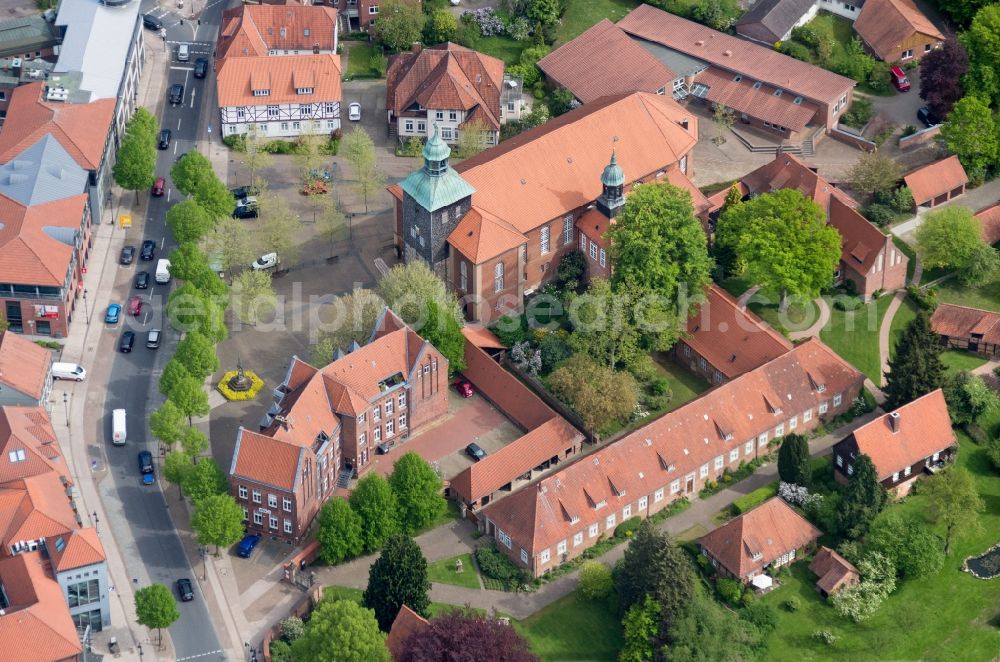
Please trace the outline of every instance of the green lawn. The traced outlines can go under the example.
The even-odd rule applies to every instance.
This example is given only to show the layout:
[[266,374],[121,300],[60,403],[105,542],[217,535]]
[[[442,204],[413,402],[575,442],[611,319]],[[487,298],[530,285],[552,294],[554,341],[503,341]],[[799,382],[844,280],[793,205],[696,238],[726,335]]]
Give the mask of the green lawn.
[[947,374],[952,375],[958,372],[965,371],[970,371],[986,363],[986,358],[982,356],[959,350],[946,350],[941,355],[941,359],[946,367]]
[[952,278],[936,286],[937,294],[937,300],[942,303],[949,303],[1000,312],[1000,279],[977,288],[964,287],[957,279]]
[[571,40],[604,18],[616,22],[637,6],[639,2],[632,0],[565,0],[566,9],[557,32],[557,47]]
[[[997,582],[979,580],[960,570],[962,559],[981,553],[1000,540],[1000,476],[991,467],[984,450],[959,433],[961,447],[957,463],[972,471],[987,508],[981,517],[982,531],[957,539],[942,571],[935,576],[903,582],[870,620],[858,625],[841,618],[827,605],[814,588],[815,577],[807,571],[807,561],[798,562],[793,568],[791,576],[782,578],[783,585],[763,599],[779,606],[791,595],[797,595],[802,606],[795,614],[779,608],[779,624],[770,638],[766,659],[779,661],[792,660],[924,660],[930,662],[986,660],[995,659],[1000,647],[1000,631],[996,626],[999,611]],[[920,514],[926,512],[926,502],[918,493],[891,507]],[[838,638],[832,647],[812,640],[812,633],[822,629],[829,630]]]
[[351,42],[347,58],[347,68],[344,76],[350,79],[363,78],[378,78],[371,66],[371,58],[381,50],[378,47],[368,44],[356,42]]
[[[809,327],[818,317],[818,310],[814,302],[796,303],[790,304],[788,310],[783,314],[778,311],[780,299],[778,294],[760,290],[752,296],[748,308],[774,328],[780,331],[789,330],[801,330]],[[749,289],[753,286],[752,282],[744,277],[734,276],[723,281],[721,285],[727,292],[738,299]]]
[[546,662],[560,660],[615,660],[624,641],[618,613],[605,601],[592,601],[575,592],[544,608],[527,619],[514,623],[515,628],[530,642],[533,652]]
[[[673,362],[665,356],[657,354],[654,358],[658,376],[668,378],[672,395],[671,401],[665,409],[655,415],[671,411],[692,400],[710,388],[709,383]],[[652,417],[655,412],[651,412]]]
[[909,323],[915,318],[917,311],[917,305],[908,297],[903,300],[892,321],[890,328],[890,357],[894,356],[895,347],[898,339]]
[[521,53],[525,48],[531,45],[531,41],[518,42],[506,36],[498,36],[484,37],[479,34],[477,29],[463,29],[461,22],[459,26],[460,36],[455,40],[472,49],[503,60],[508,65],[516,64],[519,60]]
[[820,339],[843,358],[865,374],[877,384],[880,382],[880,359],[878,343],[879,328],[886,309],[893,297],[887,294],[872,302],[853,311],[845,312],[831,306],[831,319],[821,332]]
[[[477,571],[471,554],[466,553],[454,557],[433,562],[428,564],[428,576],[431,582],[455,585],[475,589],[480,588]],[[456,570],[456,562],[459,558],[462,562],[463,572],[459,574]]]
[[[364,591],[361,589],[333,585],[324,588],[324,597],[333,600],[348,600],[361,604]],[[441,603],[431,602],[428,609],[431,618],[455,609],[465,609],[466,607]],[[471,610],[480,613],[485,613],[483,609],[471,608]]]

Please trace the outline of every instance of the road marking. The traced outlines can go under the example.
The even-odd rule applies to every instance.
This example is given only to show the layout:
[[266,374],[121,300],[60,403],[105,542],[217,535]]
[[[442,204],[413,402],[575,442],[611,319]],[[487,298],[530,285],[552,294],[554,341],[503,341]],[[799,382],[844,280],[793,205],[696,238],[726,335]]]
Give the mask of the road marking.
[[142,324],[144,326],[148,323],[149,313],[150,315],[149,311],[147,311],[144,316],[144,318]]
[[194,108],[197,89],[192,89],[191,92],[191,101],[190,108]]
[[165,245],[165,236],[161,238],[160,246],[160,250],[162,251]]
[[188,67],[172,66],[171,65],[170,70],[177,71],[193,71],[193,67]]
[[[179,118],[178,120],[177,127],[177,131],[180,131],[181,126],[182,118]],[[175,142],[175,155],[176,153],[177,146]]]
[[176,662],[182,662],[188,660],[192,660],[205,657],[211,655],[225,652],[221,649],[217,649],[219,650],[211,651],[195,655],[185,657],[181,658],[177,658]]
[[[168,188],[167,190],[166,201],[169,203],[172,190]],[[176,145],[175,147],[175,155],[176,153]]]

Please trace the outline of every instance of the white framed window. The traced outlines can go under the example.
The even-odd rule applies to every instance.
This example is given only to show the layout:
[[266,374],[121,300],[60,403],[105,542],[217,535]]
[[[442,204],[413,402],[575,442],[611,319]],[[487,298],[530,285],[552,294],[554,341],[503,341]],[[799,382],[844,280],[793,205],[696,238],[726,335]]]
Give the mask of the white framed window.
[[550,251],[550,228],[547,226],[543,226],[540,231],[540,254],[545,255]]
[[826,401],[822,401],[818,406],[818,413],[821,415],[827,413],[828,409],[828,402]]
[[451,140],[453,137],[453,129],[449,127],[442,127],[441,133],[442,139],[447,140]]
[[604,248],[600,249],[600,255],[599,262],[601,267],[607,266],[606,265],[606,252]]
[[550,549],[545,549],[540,552],[540,563],[546,563],[550,561]]
[[502,262],[498,262],[494,268],[494,292],[501,292],[504,288],[504,265]]
[[522,563],[527,564],[528,564],[528,554],[526,550],[522,549],[520,551],[520,556]]
[[679,493],[680,489],[680,479],[675,479],[677,480],[672,481],[670,485],[670,491],[671,495]]
[[277,508],[277,496],[269,493],[267,502],[270,508]]
[[792,430],[797,429],[798,418],[793,416],[789,421],[789,429]]
[[584,252],[587,250],[587,246],[588,238],[581,231],[580,236],[580,250]]
[[460,289],[464,291],[468,290],[468,267],[466,261],[460,261]]
[[573,240],[573,229],[574,231],[573,223],[574,219],[572,214],[565,216],[563,222],[563,245],[569,245]]
[[849,475],[853,475],[853,465],[849,464],[848,463],[847,470],[847,474]]
[[258,525],[262,525],[263,521],[263,517],[262,513],[258,512],[254,512],[253,514],[253,518],[254,524]]
[[457,111],[449,111],[449,120],[452,121],[457,121],[458,119]]
[[763,447],[767,445],[768,441],[768,432],[763,432],[765,433],[760,434],[758,438],[758,447]]
[[654,503],[657,503],[663,500],[664,496],[664,489],[659,487],[654,493]]
[[497,538],[500,543],[505,545],[509,549],[511,548],[512,544],[511,537],[501,530],[497,529]]
[[393,436],[395,432],[395,426],[393,420],[388,420],[386,423],[386,437],[389,438]]
[[272,529],[277,529],[278,527],[278,519],[277,517],[273,515],[269,515],[269,527]]
[[699,472],[699,476],[703,479],[707,477],[709,472],[709,468],[708,464],[706,464],[701,466]]
[[840,393],[834,395],[833,400],[833,406],[836,407],[840,406],[842,402],[843,397],[844,396]]
[[[724,463],[724,459],[722,455],[716,457],[714,461],[714,468],[717,470],[722,469]],[[707,475],[707,469],[706,472]]]
[[893,482],[897,482],[899,479],[899,472],[897,471],[898,472],[894,472],[892,476],[892,480]]
[[281,130],[285,131],[288,130],[289,126],[290,125],[286,122],[282,122],[280,125]]
[[400,430],[406,429],[407,423],[407,416],[405,412],[400,414],[398,418],[399,422],[399,426]]
[[394,402],[390,397],[385,403],[385,414],[390,417],[394,411]]
[[359,445],[361,446],[365,446],[366,442],[366,434],[367,433],[363,432],[359,435]]
[[300,104],[299,109],[300,117],[305,116],[307,117],[311,115],[313,111],[312,105],[308,104]]
[[812,419],[812,410],[811,408],[806,410],[803,413],[803,422],[806,423],[811,421]]
[[595,523],[595,524],[590,525],[588,532],[589,537],[593,538],[597,536],[599,531],[599,525]]
[[562,554],[566,553],[567,549],[567,542],[568,541],[564,540],[557,543],[557,553]]
[[379,426],[374,429],[374,434],[373,439],[374,443],[378,444],[382,438],[381,430],[381,426]]
[[248,521],[249,519],[249,512],[247,508],[242,508],[243,512],[243,521]]
[[752,454],[754,450],[754,440],[751,440],[746,443],[745,448],[745,454],[748,455]]
[[606,517],[606,530],[609,530],[615,527],[616,521],[616,514],[612,513]]
[[248,495],[248,491],[246,486],[242,485],[238,485],[238,493],[240,498],[242,499],[246,499]]
[[838,467],[843,467],[843,457],[837,453],[836,458],[836,463]]
[[381,407],[377,406],[372,410],[373,418],[373,422],[379,422],[381,419]]
[[358,425],[359,424],[364,424],[366,421],[366,412],[362,412],[357,418]]
[[583,532],[579,532],[575,534],[574,533],[573,542],[574,547],[579,545],[582,544],[583,540]]
[[679,168],[683,174],[687,174],[688,166],[688,156],[684,155],[679,162]]
[[287,498],[283,498],[282,503],[282,509],[286,512],[291,512],[292,508],[292,503],[291,499]]
[[911,468],[912,467],[908,466],[904,469],[904,476],[908,476],[911,475]]
[[253,490],[252,495],[252,501],[255,503],[260,504],[261,502],[261,493],[257,490]]
[[406,406],[407,394],[404,392],[398,395],[397,402],[399,410],[405,409]]
[[325,113],[329,115],[337,115],[337,104],[333,103],[325,103]]
[[292,534],[293,528],[292,521],[286,518],[283,520],[284,526],[284,532],[288,534]]
[[638,501],[638,510],[642,511],[646,509],[648,505],[648,497],[641,497]]
[[279,117],[279,107],[275,105],[268,105],[267,108],[267,112],[268,118],[275,118]]
[[624,506],[622,511],[623,521],[631,517],[632,509],[631,503]]
[[371,5],[373,6],[369,6],[368,11],[370,15],[377,15],[380,8],[376,5]]
[[732,449],[729,454],[729,461],[732,462],[738,460],[739,456],[739,451],[738,447],[733,449]]
[[913,51],[912,49],[908,49],[904,51],[903,52],[901,56],[901,60],[911,59],[913,56]]
[[777,425],[775,429],[774,434],[775,437],[779,437],[783,436],[784,432],[784,423]]
[[408,133],[413,132],[414,128],[414,124],[412,120],[407,120],[404,124],[405,129],[404,130]]
[[597,260],[598,256],[598,246],[595,242],[591,241],[589,248],[589,255],[592,260]]

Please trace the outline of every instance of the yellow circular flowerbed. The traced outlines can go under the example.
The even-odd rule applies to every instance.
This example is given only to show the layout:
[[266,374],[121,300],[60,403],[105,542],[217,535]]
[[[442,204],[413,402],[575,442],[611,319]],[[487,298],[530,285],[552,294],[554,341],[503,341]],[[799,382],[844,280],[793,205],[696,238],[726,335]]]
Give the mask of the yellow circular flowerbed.
[[217,386],[217,390],[229,401],[244,401],[254,399],[263,387],[265,382],[252,371],[244,370],[244,375],[251,380],[252,384],[250,389],[246,391],[233,391],[229,386],[229,381],[239,373],[234,370],[224,374],[221,380]]

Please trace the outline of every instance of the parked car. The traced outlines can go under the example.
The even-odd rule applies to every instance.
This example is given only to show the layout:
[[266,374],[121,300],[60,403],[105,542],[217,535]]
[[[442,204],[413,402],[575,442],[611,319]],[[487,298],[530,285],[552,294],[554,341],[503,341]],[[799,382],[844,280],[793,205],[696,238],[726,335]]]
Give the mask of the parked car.
[[257,534],[246,534],[237,547],[237,555],[242,558],[249,558],[262,537]]
[[150,261],[154,259],[156,246],[156,242],[148,239],[143,241],[140,252],[140,258],[145,261]]
[[259,190],[256,186],[241,186],[230,190],[236,200],[240,200],[247,198],[256,196],[259,194]]
[[142,311],[142,300],[138,295],[134,295],[129,298],[128,303],[128,310],[130,315],[136,316],[140,315]]
[[474,393],[474,388],[468,380],[464,379],[459,379],[454,384],[454,386],[460,395],[465,398],[471,397]]
[[171,139],[171,130],[164,128],[159,132],[158,139],[158,149],[165,150],[169,147]]
[[894,87],[901,92],[905,92],[910,90],[911,84],[906,74],[900,66],[895,65],[890,68],[890,78]]
[[258,208],[255,206],[246,206],[240,205],[235,208],[233,214],[232,213],[233,218],[242,219],[257,218],[259,214]]
[[149,285],[150,275],[148,271],[140,271],[136,276],[134,283],[134,287],[137,289],[147,289]]
[[130,353],[133,349],[135,338],[135,333],[132,331],[125,331],[120,338],[119,351],[123,353]]
[[929,107],[924,106],[918,109],[917,114],[918,119],[928,128],[940,124],[940,119],[932,113]]
[[127,245],[122,248],[119,261],[123,265],[129,265],[133,262],[135,254],[135,246]]
[[169,102],[173,105],[178,105],[183,103],[184,87],[182,84],[176,83],[169,88]]
[[276,267],[279,262],[277,254],[273,252],[261,256],[251,265],[251,269],[256,271],[267,270]]
[[147,335],[146,346],[149,349],[156,349],[159,347],[161,334],[161,329],[150,329]]
[[349,104],[348,111],[349,109],[348,116],[350,121],[361,121],[361,103],[353,102]]
[[470,443],[465,449],[466,454],[470,456],[473,460],[477,462],[485,458],[487,454],[478,444],[474,443]]
[[385,455],[389,453],[392,447],[390,443],[384,442],[376,446],[376,453],[380,455]]
[[164,195],[165,191],[165,178],[159,176],[155,181],[152,187],[151,194],[156,197],[160,197]]
[[329,184],[332,180],[332,176],[328,168],[314,168],[309,171],[309,179],[316,181],[321,181]]
[[164,28],[162,21],[157,17],[151,14],[143,14],[143,24],[146,29],[158,31]]
[[194,78],[202,79],[206,77],[207,73],[208,65],[208,60],[205,58],[197,58],[194,65],[193,74]]
[[186,578],[181,578],[176,581],[176,586],[179,597],[181,601],[192,601],[194,598],[192,583],[190,579]]
[[105,321],[108,324],[117,324],[119,320],[122,308],[123,307],[119,304],[114,303],[109,305],[106,312]]
[[155,479],[152,455],[149,451],[144,450],[138,452],[138,463],[143,485],[150,485],[154,483]]

